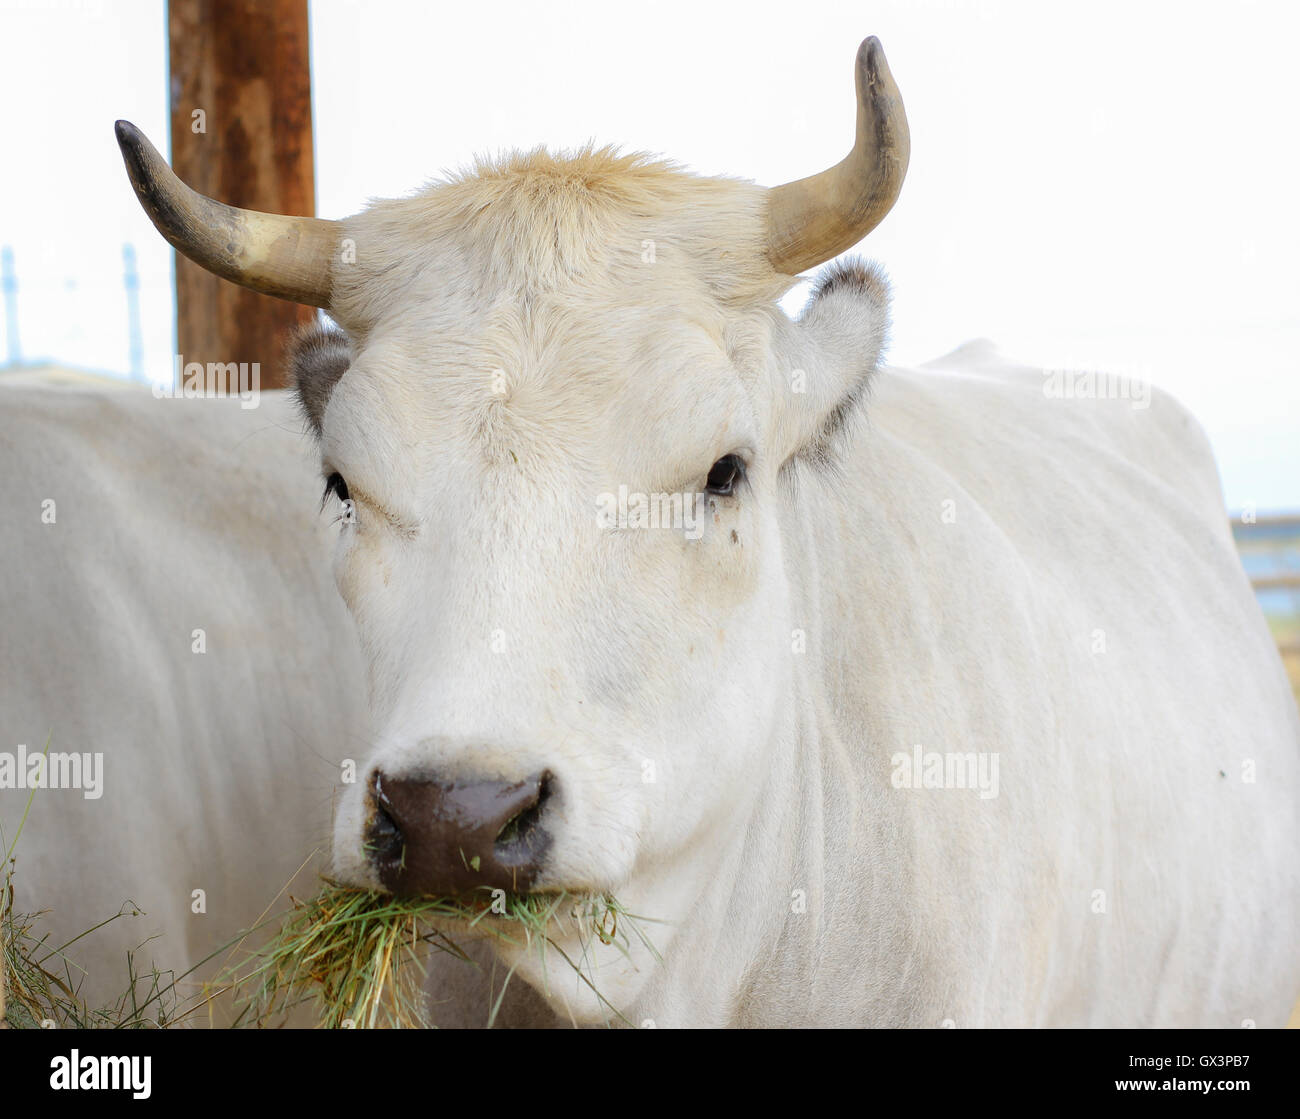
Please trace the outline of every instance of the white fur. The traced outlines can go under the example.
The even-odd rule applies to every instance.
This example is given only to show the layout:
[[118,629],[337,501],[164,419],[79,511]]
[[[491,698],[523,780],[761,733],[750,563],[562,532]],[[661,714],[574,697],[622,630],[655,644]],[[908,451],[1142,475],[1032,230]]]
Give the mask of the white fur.
[[[257,410],[244,410],[238,400],[157,400],[140,388],[93,391],[0,387],[0,517],[4,523],[4,574],[0,586],[0,750],[67,751],[103,753],[103,794],[89,800],[76,790],[36,790],[14,853],[17,912],[49,911],[41,927],[55,947],[115,915],[129,899],[139,908],[69,947],[70,974],[92,1008],[123,996],[128,984],[127,953],[134,950],[136,972],[147,977],[152,966],[179,977],[287,899],[277,896],[312,852],[328,851],[331,808],[345,759],[366,756],[364,698],[353,628],[329,578],[314,456],[287,394],[263,393]],[[23,789],[0,789],[0,819],[7,843],[13,841],[29,796]],[[204,966],[180,985],[186,995],[220,969],[224,955]],[[299,897],[315,889],[310,868],[293,887]],[[41,519],[45,500],[54,501],[54,524]],[[207,651],[194,653],[195,629],[203,630]],[[205,913],[194,912],[194,890],[204,890]]]

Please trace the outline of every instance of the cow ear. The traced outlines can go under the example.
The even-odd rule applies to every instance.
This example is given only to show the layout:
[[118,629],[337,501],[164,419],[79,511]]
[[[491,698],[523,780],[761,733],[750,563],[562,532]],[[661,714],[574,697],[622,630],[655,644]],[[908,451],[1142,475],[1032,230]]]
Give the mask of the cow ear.
[[316,322],[300,328],[289,340],[286,350],[286,360],[291,376],[291,382],[303,415],[317,438],[321,436],[323,415],[334,387],[350,366],[354,355],[351,339],[341,328],[331,322]]
[[851,258],[831,265],[821,272],[811,298],[799,318],[782,331],[776,347],[776,377],[773,424],[773,447],[783,464],[797,458],[822,466],[832,466],[846,440],[851,437],[862,417],[871,382],[885,350],[888,335],[890,292],[887,276],[876,263]]

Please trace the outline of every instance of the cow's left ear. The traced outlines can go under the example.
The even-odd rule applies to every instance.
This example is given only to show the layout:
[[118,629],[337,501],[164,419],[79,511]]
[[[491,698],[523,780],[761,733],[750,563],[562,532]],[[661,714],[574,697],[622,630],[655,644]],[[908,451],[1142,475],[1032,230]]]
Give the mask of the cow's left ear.
[[822,271],[811,299],[798,319],[783,326],[774,340],[775,378],[771,432],[772,450],[783,464],[798,456],[820,466],[834,462],[841,442],[852,433],[865,405],[866,396],[885,349],[888,334],[890,291],[887,277],[876,263],[853,258],[832,264]]
[[353,359],[353,347],[349,336],[333,322],[314,321],[300,328],[289,338],[286,348],[286,360],[291,376],[291,383],[303,414],[317,440],[321,436],[324,411],[336,384],[348,369]]

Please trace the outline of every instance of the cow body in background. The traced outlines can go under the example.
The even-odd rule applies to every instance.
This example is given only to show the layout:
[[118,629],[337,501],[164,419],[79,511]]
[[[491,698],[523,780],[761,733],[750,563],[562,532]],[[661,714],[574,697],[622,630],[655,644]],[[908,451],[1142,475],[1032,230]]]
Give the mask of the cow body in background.
[[[51,911],[43,925],[57,946],[134,902],[143,915],[124,916],[69,948],[68,957],[87,969],[83,993],[93,1007],[122,995],[127,985],[126,952],[136,948],[136,970],[185,971],[257,919],[311,853],[328,845],[331,808],[345,757],[364,755],[363,688],[354,632],[330,579],[317,479],[295,410],[281,393],[264,393],[257,409],[242,409],[238,400],[158,400],[146,391],[0,387],[0,508],[5,576],[0,586],[0,752],[63,753],[102,755],[101,789],[37,789],[14,855],[17,912]],[[28,801],[25,789],[0,789],[0,821],[10,842]],[[299,896],[315,888],[307,872],[295,883]]]

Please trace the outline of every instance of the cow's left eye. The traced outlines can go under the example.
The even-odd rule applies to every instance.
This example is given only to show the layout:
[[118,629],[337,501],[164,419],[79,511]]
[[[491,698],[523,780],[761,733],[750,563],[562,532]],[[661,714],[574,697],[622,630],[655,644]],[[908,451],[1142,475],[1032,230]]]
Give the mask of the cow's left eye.
[[744,476],[744,463],[737,454],[728,454],[716,462],[710,470],[705,487],[709,493],[724,496],[731,495]]

